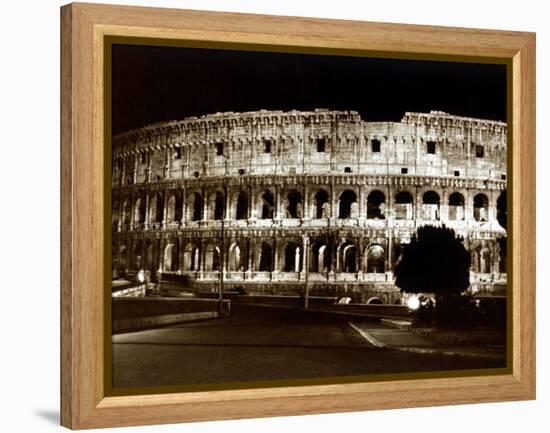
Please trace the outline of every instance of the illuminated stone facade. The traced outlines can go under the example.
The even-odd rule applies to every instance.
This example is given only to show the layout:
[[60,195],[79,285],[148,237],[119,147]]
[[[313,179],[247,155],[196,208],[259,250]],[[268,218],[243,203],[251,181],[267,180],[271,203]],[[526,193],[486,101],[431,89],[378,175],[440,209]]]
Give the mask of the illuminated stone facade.
[[405,113],[401,122],[370,122],[362,120],[357,112],[318,109],[314,111],[261,111],[241,113],[221,113],[152,125],[113,137],[112,183],[113,277],[144,269],[154,282],[171,274],[186,276],[196,290],[243,289],[250,293],[304,293],[306,286],[312,295],[349,296],[360,302],[400,302],[392,271],[400,255],[401,245],[408,242],[418,226],[429,224],[453,227],[472,254],[471,289],[490,293],[507,282],[505,252],[501,248],[506,231],[499,223],[497,203],[505,197],[507,165],[507,126],[502,122],[460,117],[441,112]]

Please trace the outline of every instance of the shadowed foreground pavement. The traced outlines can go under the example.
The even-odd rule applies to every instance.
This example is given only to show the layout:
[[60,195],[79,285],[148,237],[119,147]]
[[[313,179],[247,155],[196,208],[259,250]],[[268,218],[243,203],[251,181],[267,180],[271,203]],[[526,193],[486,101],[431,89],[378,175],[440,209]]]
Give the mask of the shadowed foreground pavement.
[[[305,317],[301,312],[290,310],[248,309],[240,311],[237,307],[229,318],[190,323],[163,328],[113,336],[113,387],[141,387],[308,378],[430,371],[506,367],[503,360],[407,352],[372,346],[344,319]],[[368,328],[384,327],[374,322],[369,322]]]

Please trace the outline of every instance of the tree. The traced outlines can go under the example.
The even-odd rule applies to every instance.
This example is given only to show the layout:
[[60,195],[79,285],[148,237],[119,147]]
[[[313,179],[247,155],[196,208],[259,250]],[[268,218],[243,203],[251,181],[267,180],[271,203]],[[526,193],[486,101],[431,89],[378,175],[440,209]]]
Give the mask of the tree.
[[395,268],[396,284],[403,292],[413,293],[460,294],[469,287],[469,280],[470,254],[465,248],[461,238],[455,236],[454,230],[444,227],[424,226],[417,229],[417,233],[411,240],[410,244],[404,246],[402,258]]
[[459,310],[463,309],[462,303],[459,297],[469,286],[470,253],[465,249],[462,238],[455,236],[454,230],[444,227],[424,226],[417,229],[417,233],[411,240],[410,244],[404,246],[401,260],[395,268],[396,284],[402,292],[413,293],[433,293],[436,297],[436,313],[439,324],[456,324],[459,320]]

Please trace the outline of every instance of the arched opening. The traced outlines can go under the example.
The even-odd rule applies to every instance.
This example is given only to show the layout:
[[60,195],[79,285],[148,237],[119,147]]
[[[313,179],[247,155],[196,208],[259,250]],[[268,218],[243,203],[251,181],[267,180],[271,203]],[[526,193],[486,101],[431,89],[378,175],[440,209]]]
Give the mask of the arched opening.
[[266,242],[262,242],[260,249],[259,266],[258,270],[261,272],[272,272],[273,260],[272,248],[270,244]]
[[314,196],[314,213],[313,218],[319,219],[324,218],[330,218],[330,211],[329,198],[328,193],[324,190],[319,190]]
[[474,220],[481,222],[486,222],[488,219],[488,199],[486,195],[482,194],[477,194],[474,198],[474,204],[473,202],[474,210]]
[[130,263],[130,269],[135,270],[139,270],[143,267],[142,266],[143,245],[141,240],[136,240],[133,246],[132,251]]
[[241,251],[239,244],[235,243],[230,247],[229,252],[228,265],[229,271],[235,272],[243,270],[243,261]]
[[372,245],[367,248],[366,255],[366,273],[385,273],[385,254],[384,250],[381,245]]
[[272,191],[265,191],[262,195],[261,200],[262,198],[261,219],[272,219],[274,215],[274,197]]
[[287,199],[286,218],[303,218],[303,212],[302,195],[296,190],[292,190],[287,194]]
[[199,248],[195,245],[191,243],[186,246],[184,253],[184,271],[198,271],[200,264],[200,252]]
[[385,196],[382,192],[378,190],[374,190],[368,195],[367,200],[367,219],[385,219]]
[[171,194],[168,200],[166,212],[167,212],[166,219],[167,222],[170,223],[176,221],[176,208],[177,210],[176,202],[176,198],[175,194]]
[[118,201],[114,201],[112,207],[112,228],[113,230],[117,230],[119,222],[119,217],[120,217],[119,213],[120,209],[120,205]]
[[323,273],[328,271],[330,264],[330,257],[328,251],[327,244],[323,242],[317,242],[312,245],[311,250],[312,252],[310,260],[310,271],[312,272]]
[[130,224],[131,220],[131,206],[129,198],[126,198],[123,204],[123,214],[122,216],[123,224]]
[[199,221],[203,219],[203,198],[201,194],[197,192],[193,192],[191,196],[190,205],[190,209],[191,221]]
[[145,254],[145,270],[149,272],[153,280],[159,267],[158,259],[159,241],[157,240],[147,242]]
[[118,259],[119,267],[119,273],[124,274],[126,271],[128,267],[127,256],[127,249],[126,245],[121,245],[119,249],[119,261]]
[[164,253],[164,264],[163,268],[165,272],[174,272],[178,270],[178,244],[177,240],[174,240],[166,246]]
[[484,273],[486,274],[491,272],[491,254],[488,248],[483,248],[480,250],[479,257],[479,271],[480,273]]
[[496,205],[497,207],[497,220],[502,228],[507,229],[507,194],[506,190],[502,191],[497,199]]
[[357,197],[354,191],[350,190],[345,190],[339,197],[339,219],[353,218],[357,218]]
[[238,220],[247,219],[248,217],[248,195],[245,191],[241,191],[238,196],[237,200],[236,209],[236,219]]
[[353,273],[357,272],[357,259],[356,248],[354,244],[347,242],[341,246],[341,271],[347,273]]
[[413,218],[413,212],[412,214],[413,206],[413,197],[409,192],[405,191],[400,191],[395,197],[395,219],[403,219],[407,220]]
[[370,305],[379,305],[383,304],[383,302],[380,298],[376,297],[371,297],[371,298],[367,300],[367,304]]
[[153,195],[150,199],[150,208],[149,217],[151,223],[161,223],[163,219],[164,213],[164,199],[161,193],[158,193]]
[[205,261],[205,269],[208,271],[221,271],[221,258],[220,249],[216,244],[211,244],[206,248]]
[[214,208],[214,220],[221,220],[224,218],[225,210],[225,198],[223,193],[219,191],[215,193],[213,202]]
[[141,197],[138,197],[134,205],[134,225],[138,226],[144,223],[145,219],[145,204],[144,199],[143,201]]
[[425,220],[435,221],[440,219],[440,198],[438,194],[434,191],[428,191],[423,194],[422,201],[422,218]]
[[465,216],[464,207],[465,201],[463,195],[457,192],[454,192],[449,196],[448,205],[449,220],[464,220],[464,214]]
[[284,260],[284,265],[283,272],[301,272],[301,261],[300,246],[295,243],[291,242],[287,244],[285,249]]

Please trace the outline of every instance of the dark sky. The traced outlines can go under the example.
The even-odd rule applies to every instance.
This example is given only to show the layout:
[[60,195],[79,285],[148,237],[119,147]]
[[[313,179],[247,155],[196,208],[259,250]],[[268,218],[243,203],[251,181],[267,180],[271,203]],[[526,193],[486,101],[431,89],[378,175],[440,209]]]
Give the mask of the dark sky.
[[407,60],[235,51],[187,48],[112,45],[112,127],[115,134],[160,121],[174,120],[222,111],[283,110],[309,110],[320,108],[358,111],[364,120],[399,121],[406,111],[419,111],[440,110],[459,115],[506,121],[506,67],[502,65]]

